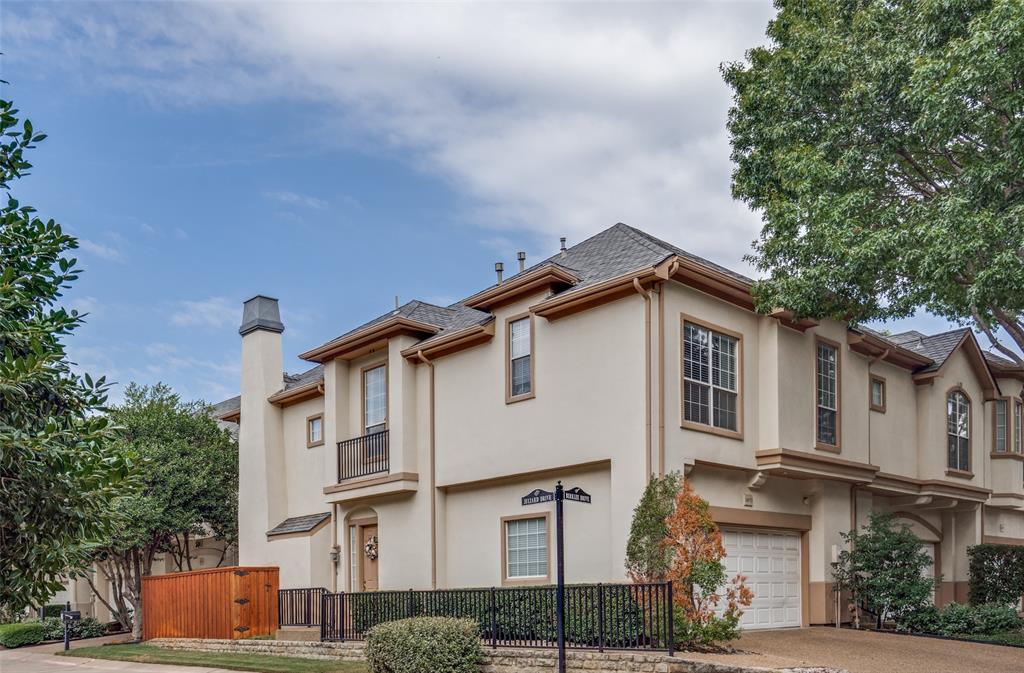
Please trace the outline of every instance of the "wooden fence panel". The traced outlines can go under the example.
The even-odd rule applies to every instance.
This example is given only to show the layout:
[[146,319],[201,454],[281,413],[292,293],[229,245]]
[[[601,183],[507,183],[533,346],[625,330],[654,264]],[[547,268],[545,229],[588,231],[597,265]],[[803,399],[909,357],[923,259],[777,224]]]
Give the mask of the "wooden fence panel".
[[142,578],[143,639],[166,637],[182,637],[231,639],[272,634],[277,627],[277,593],[279,584],[278,567],[228,567]]

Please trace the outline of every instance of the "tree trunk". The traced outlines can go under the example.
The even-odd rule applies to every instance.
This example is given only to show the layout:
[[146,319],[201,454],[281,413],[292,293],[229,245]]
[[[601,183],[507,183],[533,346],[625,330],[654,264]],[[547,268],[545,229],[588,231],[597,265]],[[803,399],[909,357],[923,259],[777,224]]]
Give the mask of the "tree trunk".
[[143,619],[141,593],[141,566],[139,550],[136,548],[131,551],[133,576],[132,581],[133,592],[131,597],[133,612],[133,619],[132,632],[133,640],[142,640],[142,625]]
[[189,531],[185,529],[183,539],[184,537],[184,549],[183,553],[185,561],[189,571],[193,570],[191,562],[191,555],[190,544]]

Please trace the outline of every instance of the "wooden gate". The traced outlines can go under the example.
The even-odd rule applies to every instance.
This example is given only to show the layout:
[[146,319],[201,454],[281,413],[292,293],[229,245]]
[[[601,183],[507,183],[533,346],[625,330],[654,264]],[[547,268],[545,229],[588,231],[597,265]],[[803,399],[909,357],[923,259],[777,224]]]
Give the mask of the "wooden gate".
[[142,583],[143,639],[171,637],[232,639],[273,634],[278,626],[277,597],[279,582],[279,569],[275,567],[227,567],[157,576],[143,577]]

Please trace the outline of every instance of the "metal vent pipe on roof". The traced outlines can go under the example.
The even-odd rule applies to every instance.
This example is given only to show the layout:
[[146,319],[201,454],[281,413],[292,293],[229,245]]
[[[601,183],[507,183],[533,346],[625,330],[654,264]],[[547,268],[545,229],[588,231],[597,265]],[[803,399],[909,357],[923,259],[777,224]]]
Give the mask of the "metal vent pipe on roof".
[[566,255],[566,237],[560,237],[560,248],[561,258],[565,259]]
[[502,283],[503,266],[503,262],[496,262],[494,266],[497,278],[497,283],[500,284]]
[[519,271],[521,272],[525,270],[526,252],[524,251],[520,251],[517,253],[517,257],[519,264]]

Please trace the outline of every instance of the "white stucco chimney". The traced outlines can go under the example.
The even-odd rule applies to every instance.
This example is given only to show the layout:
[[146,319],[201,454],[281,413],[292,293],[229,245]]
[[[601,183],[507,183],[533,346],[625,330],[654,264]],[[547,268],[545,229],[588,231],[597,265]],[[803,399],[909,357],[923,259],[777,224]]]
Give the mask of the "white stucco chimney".
[[244,302],[242,322],[239,332],[242,342],[241,399],[239,437],[239,565],[261,565],[269,562],[266,551],[266,532],[286,517],[286,494],[281,409],[267,401],[268,397],[283,387],[282,323],[277,299],[258,295]]

